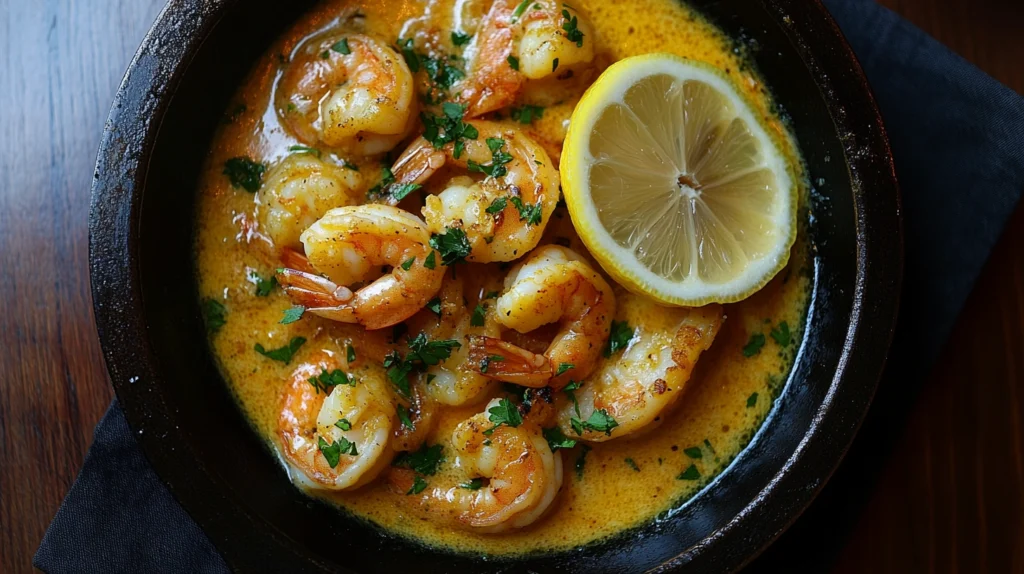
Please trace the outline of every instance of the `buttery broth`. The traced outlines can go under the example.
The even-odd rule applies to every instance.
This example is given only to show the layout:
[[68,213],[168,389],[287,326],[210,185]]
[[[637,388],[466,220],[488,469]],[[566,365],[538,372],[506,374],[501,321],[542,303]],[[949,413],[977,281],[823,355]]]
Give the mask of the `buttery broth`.
[[[308,492],[394,533],[451,550],[496,555],[556,550],[579,546],[640,525],[676,508],[722,471],[748,443],[765,418],[791,368],[804,329],[809,292],[810,249],[803,223],[788,266],[757,294],[739,303],[725,306],[726,320],[711,349],[704,353],[677,404],[652,430],[606,442],[554,452],[563,459],[564,478],[560,493],[544,517],[523,529],[490,536],[437,524],[410,498],[389,488],[383,477],[353,492]],[[276,427],[281,397],[292,371],[311,353],[324,345],[343,350],[350,344],[359,356],[380,356],[393,334],[392,328],[373,332],[309,315],[286,326],[278,321],[292,304],[279,287],[260,297],[256,284],[269,279],[281,265],[260,232],[254,216],[254,194],[233,187],[223,172],[227,160],[244,155],[271,167],[289,154],[289,148],[299,143],[281,124],[273,102],[274,87],[294,48],[306,37],[330,25],[342,10],[357,8],[365,15],[365,32],[393,41],[402,36],[407,20],[424,17],[440,30],[451,30],[455,3],[449,0],[326,1],[299,21],[269,49],[240,88],[211,147],[199,191],[196,259],[200,298],[219,302],[225,308],[224,323],[209,339],[226,381],[253,427],[275,453],[281,452]],[[625,57],[659,51],[707,62],[724,71],[763,115],[764,124],[778,135],[797,182],[805,181],[797,149],[781,121],[773,113],[769,94],[731,42],[696,13],[672,0],[633,0],[626,2],[574,1],[593,22],[599,69]],[[524,130],[546,141],[560,142],[580,92],[544,109],[543,115]],[[444,443],[456,423],[482,411],[482,403],[442,409],[428,443]],[[563,205],[557,208],[541,244],[559,242],[585,255]],[[495,264],[460,266],[482,289],[499,288],[505,271]],[[356,165],[368,186],[374,184],[382,159],[324,155],[325,160]],[[298,335],[307,339],[288,365],[254,352],[256,343],[267,349],[282,347]],[[430,481],[452,481],[445,466]],[[800,182],[802,203],[806,203],[806,185]],[[507,117],[499,121],[523,127]]]

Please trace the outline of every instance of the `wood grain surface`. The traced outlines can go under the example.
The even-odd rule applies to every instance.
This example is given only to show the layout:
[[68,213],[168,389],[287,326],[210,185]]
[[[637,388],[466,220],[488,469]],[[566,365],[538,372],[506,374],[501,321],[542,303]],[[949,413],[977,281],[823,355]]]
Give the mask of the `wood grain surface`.
[[[87,263],[87,225],[89,192],[96,149],[110,102],[133,52],[163,4],[163,0],[0,0],[0,317],[0,573],[29,571],[33,552],[79,469],[96,423],[112,398],[93,325]],[[915,404],[905,427],[891,437],[895,447],[893,457],[877,462],[885,468],[835,570],[842,572],[1024,572],[1024,431],[1024,208],[1017,210],[974,291],[939,364]],[[1024,11],[1019,0],[882,0],[891,7],[1018,92],[1024,94]]]

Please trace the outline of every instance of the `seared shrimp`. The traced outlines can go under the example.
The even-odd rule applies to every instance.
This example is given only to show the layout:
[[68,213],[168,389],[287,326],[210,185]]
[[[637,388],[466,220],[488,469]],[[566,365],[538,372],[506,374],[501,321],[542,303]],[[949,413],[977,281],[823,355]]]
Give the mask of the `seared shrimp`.
[[[563,476],[561,456],[552,452],[538,427],[528,423],[515,427],[504,425],[496,427],[489,419],[488,410],[500,404],[497,399],[489,403],[486,410],[459,424],[452,434],[452,445],[457,455],[456,466],[466,472],[465,480],[479,479],[483,484],[475,490],[457,486],[433,486],[422,492],[421,497],[432,513],[445,513],[457,525],[482,533],[498,533],[527,526],[540,518],[550,506],[561,486]],[[394,470],[391,481],[404,490],[413,480],[410,471]]]
[[492,378],[531,387],[552,386],[558,390],[572,380],[580,380],[590,375],[595,368],[608,338],[611,320],[615,313],[616,298],[609,284],[576,253],[564,247],[549,245],[537,249],[507,275],[504,293],[498,298],[496,319],[504,326],[525,334],[547,324],[558,323],[559,330],[544,354],[536,354],[507,342],[488,337],[477,337],[471,340],[469,355],[470,366]]
[[550,77],[567,80],[594,60],[594,40],[593,29],[587,17],[567,4],[553,0],[494,0],[490,9],[482,21],[472,48],[470,72],[461,87],[460,100],[468,104],[467,117],[475,117],[511,105],[527,80],[538,80]]
[[478,131],[478,138],[464,141],[466,147],[457,154],[453,143],[436,150],[424,137],[417,138],[396,162],[392,170],[397,180],[402,183],[423,183],[447,162],[474,172],[486,169],[493,174],[477,182],[467,177],[455,178],[441,194],[427,196],[423,214],[432,233],[444,233],[447,228],[463,228],[472,249],[466,260],[477,262],[496,262],[510,261],[520,257],[536,246],[559,200],[559,178],[557,170],[544,149],[521,131],[490,122],[475,121],[468,123]]
[[276,108],[283,122],[302,142],[312,145],[320,144],[363,155],[382,153],[390,150],[402,140],[415,124],[416,99],[413,75],[402,57],[386,42],[363,34],[339,32],[335,30],[311,38],[296,48],[291,60],[276,89]]
[[[398,208],[384,205],[364,205],[332,209],[300,235],[310,267],[325,276],[290,267],[279,271],[277,279],[294,301],[306,307],[308,311],[336,321],[361,324],[368,329],[384,328],[404,321],[421,309],[439,289],[445,270],[438,256],[429,245],[430,233],[419,218]],[[348,287],[375,277],[383,266],[390,266],[392,270],[354,292]]]
[[390,461],[393,451],[387,447],[395,416],[395,407],[380,369],[366,369],[351,377],[340,370],[341,364],[331,351],[325,351],[315,360],[304,364],[295,369],[283,396],[277,430],[286,460],[294,471],[292,480],[311,488],[334,490],[354,489],[373,480]]
[[481,400],[494,385],[492,380],[464,366],[468,361],[468,346],[466,342],[469,337],[479,335],[498,336],[500,330],[495,318],[493,301],[482,303],[481,307],[485,309],[482,325],[473,326],[474,305],[468,302],[465,295],[463,276],[454,277],[448,274],[443,281],[435,310],[425,310],[408,322],[411,332],[423,332],[432,340],[456,340],[463,344],[459,348],[453,349],[449,358],[435,365],[429,366],[426,371],[426,393],[430,399],[445,405],[459,405],[468,404]]
[[[626,293],[622,298],[620,315],[635,331],[626,349],[605,360],[596,373],[586,380],[574,394],[577,404],[573,401],[566,402],[558,412],[559,425],[567,436],[577,436],[588,441],[600,442],[631,434],[649,425],[679,399],[701,354],[711,346],[724,320],[722,306],[712,305],[699,308],[664,308],[640,296]],[[588,420],[596,411],[603,411],[617,423],[606,432],[580,423]]]
[[296,154],[287,157],[271,170],[256,196],[257,216],[263,230],[277,248],[296,248],[300,246],[299,235],[330,209],[357,203],[357,194],[361,195],[362,179],[358,172],[325,162],[310,154]]

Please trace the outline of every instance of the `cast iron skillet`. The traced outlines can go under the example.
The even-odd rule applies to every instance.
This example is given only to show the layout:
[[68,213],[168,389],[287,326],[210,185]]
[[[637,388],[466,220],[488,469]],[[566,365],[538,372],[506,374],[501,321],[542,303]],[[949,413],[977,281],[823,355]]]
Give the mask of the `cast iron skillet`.
[[511,561],[441,553],[392,537],[300,494],[246,423],[221,380],[207,348],[193,283],[192,239],[197,180],[210,138],[251,62],[313,1],[245,0],[172,0],[157,20],[132,63],[115,100],[100,148],[92,197],[90,255],[95,314],[107,364],[119,401],[151,464],[236,570],[393,572],[510,571],[636,572],[652,569],[704,572],[738,569],[778,536],[808,505],[843,456],[869,404],[888,350],[903,262],[898,190],[883,126],[861,70],[836,25],[819,2],[806,0],[691,0],[692,4],[746,47],[792,125],[817,188],[812,208],[816,277],[809,327],[792,375],[766,424],[727,470],[673,515],[603,543],[564,553]]

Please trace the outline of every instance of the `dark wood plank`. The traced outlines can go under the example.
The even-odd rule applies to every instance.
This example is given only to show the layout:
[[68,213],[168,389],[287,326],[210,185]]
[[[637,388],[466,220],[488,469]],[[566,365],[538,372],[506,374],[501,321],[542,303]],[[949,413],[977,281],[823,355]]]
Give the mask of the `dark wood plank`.
[[[0,0],[0,201],[0,384],[0,572],[26,572],[35,548],[76,473],[110,393],[93,329],[87,267],[88,195],[96,147],[110,101],[129,59],[163,0],[116,0],[27,2]],[[1024,431],[1024,248],[1024,209],[1018,210],[978,285],[941,362],[915,409],[883,476],[837,569],[842,572],[881,571],[1024,571]],[[1024,44],[1018,36],[1024,14],[1017,0],[882,0],[1017,92],[1024,93]]]
[[92,429],[112,397],[93,326],[87,262],[87,223],[90,187],[98,140],[115,90],[133,52],[164,1],[160,0],[37,1],[0,0],[0,171],[0,349],[0,505],[0,572],[30,571],[31,556],[79,468],[92,437]]

